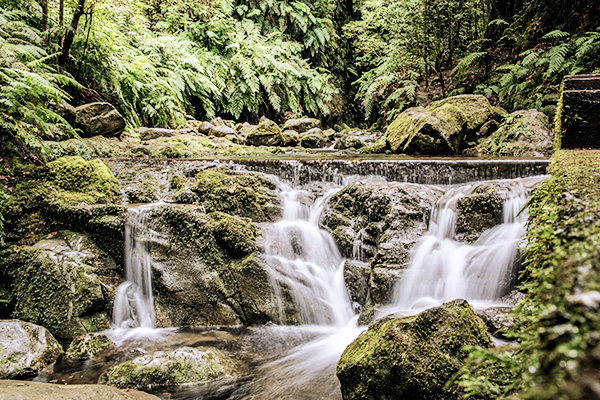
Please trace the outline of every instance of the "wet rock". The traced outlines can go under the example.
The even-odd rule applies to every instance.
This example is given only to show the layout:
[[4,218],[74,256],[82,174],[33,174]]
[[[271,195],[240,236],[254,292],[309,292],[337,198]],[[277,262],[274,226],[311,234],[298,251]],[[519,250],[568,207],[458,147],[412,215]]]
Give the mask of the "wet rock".
[[269,320],[272,304],[272,295],[267,274],[257,259],[256,228],[249,220],[222,213],[206,213],[197,207],[186,207],[175,205],[165,205],[152,208],[146,218],[148,229],[152,231],[155,239],[148,242],[153,268],[153,286],[156,293],[155,302],[159,326],[229,325],[263,323]]
[[263,117],[258,125],[250,130],[246,138],[246,144],[256,146],[280,146],[284,144],[284,141],[280,127],[274,122]]
[[0,379],[30,378],[36,375],[50,364],[54,363],[63,351],[60,345],[54,338],[46,328],[26,322],[17,320],[0,320]]
[[469,196],[459,198],[456,204],[457,212],[456,235],[457,240],[469,243],[475,242],[481,235],[485,231],[501,223],[502,223],[504,200],[502,194],[502,187],[488,186],[480,186],[474,189],[473,193]]
[[346,135],[337,140],[334,147],[339,150],[352,149],[358,149],[364,147],[364,143],[361,140],[354,136]]
[[311,129],[316,128],[321,128],[321,121],[317,119],[311,118],[301,118],[299,119],[291,119],[286,121],[284,125],[283,130],[293,130],[301,134]]
[[71,342],[63,357],[63,362],[73,363],[84,360],[91,359],[99,353],[116,345],[104,334],[87,334],[76,338]]
[[510,114],[495,132],[488,137],[480,139],[476,147],[476,151],[481,154],[497,156],[522,157],[547,157],[552,146],[553,140],[553,131],[548,118],[546,115],[536,110],[521,111]]
[[344,281],[350,295],[352,302],[362,306],[366,304],[368,298],[370,285],[370,269],[367,264],[349,260],[344,264]]
[[75,108],[76,118],[76,125],[79,126],[88,137],[99,135],[106,136],[118,136],[124,130],[126,125],[125,120],[121,114],[109,103],[98,102],[83,105]]
[[5,399],[49,400],[47,399],[57,400],[93,399],[110,400],[159,400],[160,398],[141,391],[122,391],[113,387],[101,385],[61,385],[49,383],[22,381],[4,380],[0,380],[0,391]]
[[210,130],[214,128],[216,126],[208,122],[204,121],[199,125],[197,129],[200,134],[207,135],[209,134]]
[[447,103],[429,109],[425,109],[421,107],[411,108],[403,112],[386,130],[385,137],[394,153],[411,153],[437,155],[445,155],[458,154],[460,150],[467,132],[467,118],[459,108],[451,104]]
[[337,375],[340,381],[343,398],[347,400],[359,399],[408,398],[416,400],[446,400],[462,398],[462,390],[456,385],[445,386],[446,383],[462,366],[468,353],[464,346],[472,346],[493,347],[492,342],[484,324],[476,315],[465,300],[455,300],[411,317],[398,318],[386,317],[374,323],[345,350],[337,366]]
[[224,125],[219,125],[212,127],[208,130],[208,135],[210,135],[218,137],[225,137],[230,135],[232,136],[236,136],[236,131],[230,127],[226,125],[222,124]]
[[392,269],[377,267],[379,268],[373,268],[372,273],[372,283],[371,287],[370,298],[374,304],[388,304],[392,299],[393,291],[395,284],[399,281],[402,271]]
[[328,139],[324,136],[319,128],[315,128],[308,131],[300,136],[300,145],[305,148],[321,148],[325,147],[329,145]]
[[255,222],[274,221],[279,217],[280,213],[279,199],[275,192],[275,183],[260,175],[251,173],[239,173],[226,168],[211,168],[200,172],[196,175],[197,185],[192,189],[198,196],[208,212],[213,211],[219,211],[250,218]]
[[169,352],[157,352],[151,355],[145,355],[128,362],[119,365],[108,370],[103,379],[106,384],[120,388],[146,388],[158,386],[168,387],[188,383],[204,382],[236,374],[237,363],[222,352],[216,348],[204,347],[193,348],[189,347],[183,347]]
[[237,124],[235,128],[234,128],[238,134],[245,138],[252,129],[256,127],[256,125],[249,124],[248,122],[243,122],[245,123]]
[[106,312],[112,307],[115,289],[120,280],[114,259],[95,245],[86,235],[66,231],[62,231],[51,237],[21,251],[12,263],[10,271],[13,281],[12,289],[15,300],[15,307],[12,317],[46,326],[59,339],[71,339],[84,334],[108,328],[111,324]]
[[512,326],[517,322],[516,318],[512,315],[513,307],[492,307],[487,309],[476,311],[477,315],[480,317],[487,327],[490,334],[500,338],[505,338],[504,333],[509,331]]

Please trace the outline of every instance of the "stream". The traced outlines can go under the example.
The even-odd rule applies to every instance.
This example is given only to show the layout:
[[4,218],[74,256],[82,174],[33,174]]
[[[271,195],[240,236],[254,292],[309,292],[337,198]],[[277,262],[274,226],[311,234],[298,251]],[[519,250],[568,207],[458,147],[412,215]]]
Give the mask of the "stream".
[[[431,211],[427,231],[414,246],[409,262],[396,283],[389,303],[376,309],[374,314],[379,318],[388,314],[411,315],[456,298],[466,298],[476,309],[502,305],[500,298],[511,290],[515,283],[517,250],[525,233],[526,212],[519,213],[532,189],[544,176],[536,176],[538,168],[524,165],[516,178],[501,180],[507,191],[504,200],[502,223],[486,231],[473,244],[462,243],[456,239],[456,203],[459,198],[472,195],[477,183],[439,182],[429,178],[420,183],[419,174],[397,181],[389,165],[384,165],[382,174],[356,174],[358,168],[350,162],[348,174],[340,172],[340,165],[327,165],[331,179],[322,178],[317,185],[314,171],[307,174],[291,161],[275,176],[269,163],[251,161],[236,168],[260,171],[275,183],[277,192],[282,201],[282,218],[276,222],[259,224],[265,265],[273,291],[280,324],[248,327],[217,327],[156,329],[150,278],[152,261],[145,242],[154,233],[144,230],[146,211],[155,205],[132,206],[125,239],[126,280],[117,291],[113,315],[114,328],[105,333],[119,345],[116,349],[77,365],[57,365],[53,374],[39,376],[38,380],[62,383],[95,383],[102,372],[112,366],[145,353],[187,346],[215,346],[243,363],[242,373],[237,377],[212,382],[158,390],[153,393],[165,399],[341,399],[339,383],[335,374],[336,363],[344,350],[366,327],[358,324],[360,308],[353,304],[344,281],[344,266],[346,262],[330,233],[321,226],[323,213],[331,197],[350,183],[361,185],[384,179],[398,185],[422,184],[441,194]],[[365,264],[360,235],[354,239],[353,261]],[[481,180],[460,173],[461,180]]]

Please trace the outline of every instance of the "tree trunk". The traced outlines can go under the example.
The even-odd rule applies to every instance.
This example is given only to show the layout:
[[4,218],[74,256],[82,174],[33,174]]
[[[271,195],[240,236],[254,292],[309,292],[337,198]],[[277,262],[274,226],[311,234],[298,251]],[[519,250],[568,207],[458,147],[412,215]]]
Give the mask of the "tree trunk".
[[84,13],[85,0],[78,0],[77,6],[74,12],[70,27],[65,36],[63,42],[63,48],[61,53],[58,59],[58,64],[61,68],[65,65],[70,53],[70,50],[73,43],[76,32],[78,27],[79,21],[81,17]]
[[61,26],[61,28],[64,24],[64,0],[59,0],[59,26]]
[[40,4],[42,9],[42,31],[44,32],[48,31],[48,0],[41,0]]

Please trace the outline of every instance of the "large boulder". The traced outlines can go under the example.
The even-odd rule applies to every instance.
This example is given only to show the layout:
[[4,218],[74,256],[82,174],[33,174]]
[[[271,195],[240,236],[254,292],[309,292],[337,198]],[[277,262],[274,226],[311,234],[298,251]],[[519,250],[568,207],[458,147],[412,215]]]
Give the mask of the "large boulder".
[[184,326],[258,324],[267,322],[273,314],[272,293],[267,273],[259,262],[256,241],[256,228],[249,220],[218,212],[206,214],[201,208],[177,205],[164,205],[150,209],[146,218],[149,233],[147,237],[139,239],[146,241],[152,262],[157,324],[161,326]]
[[548,117],[544,114],[536,110],[520,110],[509,115],[498,129],[488,137],[480,139],[476,149],[478,153],[486,155],[516,157],[546,157],[552,148],[553,142],[553,130]]
[[336,141],[334,148],[339,150],[352,149],[358,149],[364,147],[364,143],[360,139],[355,136],[349,135],[344,135]]
[[32,377],[36,375],[50,364],[54,363],[63,351],[60,345],[46,328],[30,323],[17,320],[0,320],[0,379],[15,379]]
[[305,148],[321,148],[325,147],[329,145],[329,140],[323,135],[322,131],[318,128],[313,128],[300,136],[300,145]]
[[494,117],[494,112],[492,107],[488,100],[485,96],[481,95],[466,94],[464,95],[453,96],[445,99],[434,102],[429,106],[429,111],[432,111],[445,105],[449,104],[458,108],[466,118],[467,130],[471,132],[477,132],[483,125]]
[[465,300],[455,300],[411,317],[395,318],[387,317],[378,321],[346,348],[337,366],[337,375],[340,381],[342,394],[345,400],[364,399],[388,399],[443,400],[462,399],[461,389],[455,385],[446,386],[446,382],[461,368],[468,353],[464,346],[491,347],[493,344],[484,324]]
[[76,118],[76,125],[80,127],[87,137],[99,135],[111,137],[112,136],[117,136],[126,128],[126,122],[122,115],[116,110],[112,104],[101,102],[85,104],[75,108]]
[[403,112],[386,130],[385,138],[389,143],[391,150],[396,153],[410,153],[440,155],[458,154],[460,150],[467,131],[467,118],[460,108],[448,103],[439,105],[429,110],[421,107],[411,108]]
[[123,391],[113,387],[102,385],[93,385],[89,384],[81,385],[61,385],[50,383],[33,382],[25,381],[0,380],[0,391],[2,399],[10,400],[14,399],[33,400],[77,400],[81,399],[116,400],[159,400],[160,398],[141,391]]
[[317,119],[311,118],[301,118],[299,119],[290,119],[285,122],[283,129],[286,130],[293,130],[301,134],[311,129],[316,128],[321,128],[321,121]]
[[109,254],[99,249],[86,235],[65,231],[60,231],[50,235],[51,239],[43,240],[33,246],[23,249],[11,262],[10,273],[13,280],[12,291],[15,302],[13,317],[45,326],[59,339],[72,339],[83,334],[108,328],[110,324],[108,313],[112,306],[115,289],[120,280],[115,261]]
[[284,144],[284,140],[281,129],[275,122],[263,117],[258,125],[249,131],[246,137],[246,144],[256,146],[281,146]]
[[108,371],[102,379],[106,384],[120,388],[147,388],[159,386],[167,387],[189,383],[205,382],[236,374],[237,363],[222,352],[215,348],[201,347],[195,348],[184,347],[168,352],[158,352],[154,354],[141,356],[112,368]]

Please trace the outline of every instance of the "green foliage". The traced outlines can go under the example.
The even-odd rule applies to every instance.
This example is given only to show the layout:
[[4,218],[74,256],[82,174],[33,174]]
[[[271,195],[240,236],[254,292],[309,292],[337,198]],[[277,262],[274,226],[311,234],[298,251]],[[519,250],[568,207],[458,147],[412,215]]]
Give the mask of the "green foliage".
[[51,108],[57,108],[69,96],[61,87],[65,85],[80,86],[73,78],[63,73],[58,73],[52,62],[57,54],[48,54],[42,42],[42,33],[24,21],[29,18],[24,12],[7,10],[3,6],[0,10],[0,130],[18,138],[28,147],[41,156],[43,152],[41,139],[51,139],[60,140],[77,134],[67,121]]
[[[344,27],[345,33],[352,41],[356,49],[357,66],[363,73],[356,82],[358,89],[358,97],[362,102],[367,118],[383,112],[385,121],[392,121],[405,107],[418,104],[418,89],[427,90],[434,75],[441,87],[444,96],[447,83],[442,72],[453,68],[456,60],[464,54],[471,41],[481,37],[487,13],[486,2],[473,1],[429,0],[392,1],[388,0],[367,0],[361,5],[362,20],[351,22]],[[481,54],[463,62],[465,67]]]
[[600,288],[600,274],[596,266],[600,259],[600,203],[598,202],[600,155],[597,151],[561,151],[555,154],[549,169],[552,176],[539,187],[529,201],[529,227],[522,287],[529,294],[518,306],[515,315],[520,321],[512,334],[520,343],[517,348],[487,352],[474,352],[458,378],[470,397],[481,399],[509,398],[530,399],[574,399],[581,400],[595,397],[594,385],[596,381],[600,331],[600,317],[597,312]]
[[[458,86],[469,85],[469,79],[479,79],[483,81],[477,85],[475,92],[480,93],[497,100],[501,106],[510,110],[533,108],[541,109],[544,95],[557,92],[563,76],[584,73],[594,73],[600,71],[600,62],[596,56],[600,50],[600,26],[596,31],[575,35],[559,30],[554,30],[542,36],[541,41],[521,52],[518,52],[516,56],[487,72],[489,57],[484,57],[491,52],[487,49],[488,43],[484,43],[482,47],[486,51],[477,51],[469,53],[463,57],[454,71],[455,75],[454,83]],[[512,35],[511,26],[505,29],[511,33],[506,33],[503,40],[507,40]]]

